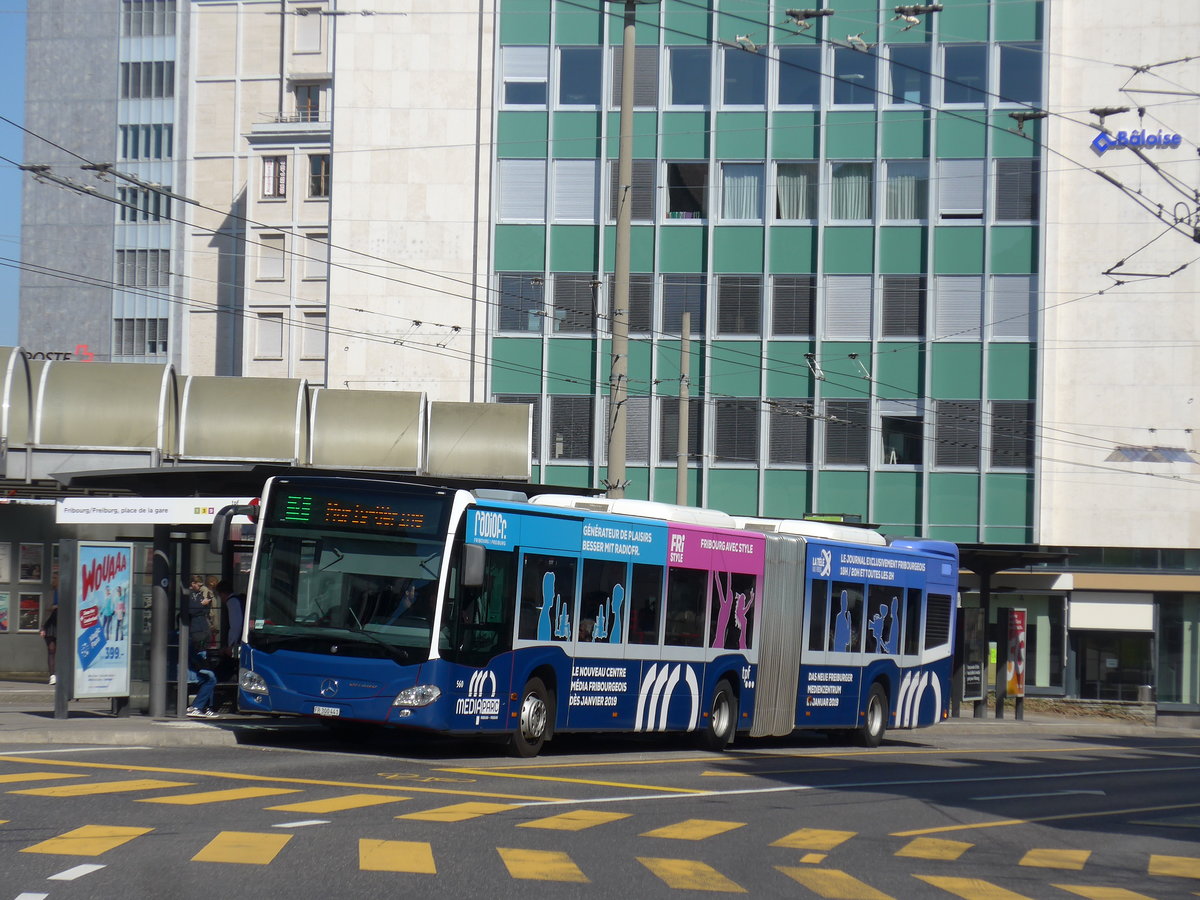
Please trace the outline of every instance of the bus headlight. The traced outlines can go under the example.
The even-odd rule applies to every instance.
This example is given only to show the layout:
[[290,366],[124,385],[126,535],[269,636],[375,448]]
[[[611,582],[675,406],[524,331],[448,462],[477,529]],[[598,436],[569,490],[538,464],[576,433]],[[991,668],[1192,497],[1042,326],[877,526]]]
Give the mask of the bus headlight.
[[435,685],[418,685],[401,691],[393,701],[392,705],[402,707],[424,707],[436,701],[441,696],[441,690]]
[[239,670],[239,687],[248,693],[265,694],[269,693],[265,680],[257,673],[248,669],[243,668]]

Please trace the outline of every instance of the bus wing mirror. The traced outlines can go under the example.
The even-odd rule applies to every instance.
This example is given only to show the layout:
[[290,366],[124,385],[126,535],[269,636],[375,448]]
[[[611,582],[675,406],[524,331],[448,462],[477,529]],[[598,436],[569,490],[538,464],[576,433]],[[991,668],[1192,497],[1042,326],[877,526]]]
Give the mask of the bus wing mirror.
[[484,571],[485,549],[482,545],[474,544],[465,544],[463,558],[462,584],[466,587],[482,587],[484,580]]
[[234,517],[240,515],[249,517],[252,523],[257,521],[260,506],[255,502],[248,505],[228,505],[222,508],[215,514],[209,535],[209,545],[212,552],[217,555],[223,555],[228,540],[231,522]]

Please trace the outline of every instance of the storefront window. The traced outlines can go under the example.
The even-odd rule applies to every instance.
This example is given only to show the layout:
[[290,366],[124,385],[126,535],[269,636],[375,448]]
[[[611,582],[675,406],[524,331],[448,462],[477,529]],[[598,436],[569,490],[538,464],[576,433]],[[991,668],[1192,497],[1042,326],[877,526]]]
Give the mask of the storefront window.
[[1197,704],[1200,700],[1200,594],[1158,595],[1159,632],[1159,648],[1156,685],[1157,699],[1160,703],[1176,703]]

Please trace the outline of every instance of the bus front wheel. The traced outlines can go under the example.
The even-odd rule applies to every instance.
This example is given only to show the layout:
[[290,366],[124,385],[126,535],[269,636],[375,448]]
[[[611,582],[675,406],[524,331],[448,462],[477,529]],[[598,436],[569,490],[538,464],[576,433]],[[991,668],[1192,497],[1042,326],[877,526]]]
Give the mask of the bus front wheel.
[[887,696],[882,686],[877,683],[872,685],[867,700],[863,722],[856,733],[856,743],[863,747],[874,748],[880,745],[886,730],[889,706]]
[[704,749],[716,752],[722,751],[732,742],[736,729],[738,713],[738,703],[732,687],[728,680],[723,679],[715,686],[709,707],[709,712],[698,736],[700,746]]
[[540,751],[549,733],[553,706],[549,693],[541,680],[537,678],[531,678],[522,690],[517,727],[510,739],[510,749],[514,756],[528,758],[536,756]]

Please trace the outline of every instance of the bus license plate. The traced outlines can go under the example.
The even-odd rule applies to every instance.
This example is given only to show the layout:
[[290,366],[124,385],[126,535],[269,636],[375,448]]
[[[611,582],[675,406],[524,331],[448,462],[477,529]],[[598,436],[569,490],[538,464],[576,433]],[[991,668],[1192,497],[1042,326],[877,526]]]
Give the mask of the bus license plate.
[[323,716],[336,717],[341,715],[341,709],[337,707],[315,705],[313,708],[313,715]]

